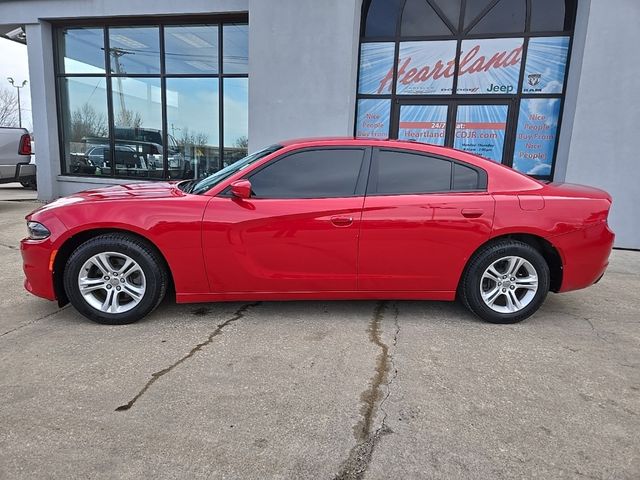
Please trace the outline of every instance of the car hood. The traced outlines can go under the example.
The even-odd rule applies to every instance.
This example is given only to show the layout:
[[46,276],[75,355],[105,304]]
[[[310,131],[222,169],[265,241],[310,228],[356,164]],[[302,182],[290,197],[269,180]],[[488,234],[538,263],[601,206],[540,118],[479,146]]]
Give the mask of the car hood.
[[58,199],[40,208],[35,212],[41,212],[54,210],[68,205],[89,202],[107,202],[123,200],[150,199],[161,199],[183,197],[187,195],[177,187],[177,182],[150,182],[146,183],[127,184],[88,190],[76,193],[69,196]]
[[79,198],[90,201],[109,201],[122,199],[145,198],[145,199],[154,198],[180,197],[186,195],[176,185],[174,182],[150,182],[146,183],[128,184],[89,190],[77,193],[70,196],[72,198]]

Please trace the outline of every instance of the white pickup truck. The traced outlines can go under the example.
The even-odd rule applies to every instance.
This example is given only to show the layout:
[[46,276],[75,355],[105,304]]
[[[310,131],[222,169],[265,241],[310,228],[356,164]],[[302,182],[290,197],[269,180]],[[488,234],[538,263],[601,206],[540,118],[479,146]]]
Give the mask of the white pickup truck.
[[31,139],[27,130],[23,128],[4,127],[0,127],[0,184],[18,182],[27,188],[35,188],[36,184],[36,167],[35,162],[32,162],[32,152]]

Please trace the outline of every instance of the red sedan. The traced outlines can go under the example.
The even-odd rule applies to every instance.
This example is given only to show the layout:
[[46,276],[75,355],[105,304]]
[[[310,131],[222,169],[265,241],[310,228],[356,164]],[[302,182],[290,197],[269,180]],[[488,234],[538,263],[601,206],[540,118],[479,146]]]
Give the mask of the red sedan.
[[54,201],[27,216],[29,236],[21,242],[27,291],[62,304],[69,302],[89,319],[105,324],[124,324],[139,320],[157,307],[169,289],[173,289],[178,303],[249,300],[370,299],[460,300],[478,317],[493,323],[514,323],[529,317],[540,307],[549,291],[564,292],[588,287],[598,281],[607,267],[614,236],[606,223],[612,199],[605,191],[569,184],[544,184],[503,166],[457,150],[409,142],[342,139],[288,141],[259,151],[202,180],[126,185],[87,191]]

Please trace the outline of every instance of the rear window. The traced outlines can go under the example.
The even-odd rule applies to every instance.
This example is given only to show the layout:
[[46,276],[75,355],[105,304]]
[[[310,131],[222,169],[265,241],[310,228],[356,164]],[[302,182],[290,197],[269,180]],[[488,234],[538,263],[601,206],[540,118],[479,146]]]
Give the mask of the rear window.
[[457,191],[476,190],[480,188],[480,178],[477,170],[460,164],[454,164],[453,189]]

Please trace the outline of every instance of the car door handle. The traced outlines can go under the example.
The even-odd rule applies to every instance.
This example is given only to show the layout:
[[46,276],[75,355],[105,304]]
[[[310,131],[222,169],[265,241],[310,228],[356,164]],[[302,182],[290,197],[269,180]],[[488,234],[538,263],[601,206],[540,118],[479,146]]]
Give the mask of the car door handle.
[[347,227],[353,224],[353,217],[335,216],[331,217],[331,221],[334,226],[339,227]]
[[484,213],[484,210],[480,209],[462,209],[461,212],[464,217],[469,218],[477,218],[481,217]]

